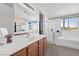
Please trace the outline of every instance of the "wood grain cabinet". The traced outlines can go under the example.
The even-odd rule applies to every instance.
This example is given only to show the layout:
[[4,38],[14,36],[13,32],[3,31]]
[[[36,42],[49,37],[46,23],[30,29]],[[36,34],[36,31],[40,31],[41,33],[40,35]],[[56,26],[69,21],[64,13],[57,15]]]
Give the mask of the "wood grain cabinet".
[[34,43],[29,46],[28,47],[28,56],[38,56],[38,42],[36,42]]
[[39,40],[26,47],[25,48],[20,50],[20,51],[17,52],[10,56],[44,56],[47,48],[47,37],[43,37],[45,38],[42,38]]
[[39,43],[38,47],[39,45],[39,50],[38,53],[39,51],[39,56],[43,56],[44,54],[44,48],[43,43],[43,39],[41,39],[37,42]]
[[12,56],[26,56],[27,54],[27,49],[25,48],[13,54]]
[[44,50],[44,56],[47,51],[47,37],[43,38]]

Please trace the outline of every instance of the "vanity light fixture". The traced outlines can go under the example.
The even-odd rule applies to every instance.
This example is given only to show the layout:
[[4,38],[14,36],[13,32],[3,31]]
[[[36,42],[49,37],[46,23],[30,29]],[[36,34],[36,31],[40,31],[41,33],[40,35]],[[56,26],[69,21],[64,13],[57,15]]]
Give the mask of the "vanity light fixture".
[[34,13],[34,11],[32,7],[30,8],[26,5],[28,4],[23,3],[19,3],[19,5],[21,5],[23,7],[27,10],[31,12],[32,13]]

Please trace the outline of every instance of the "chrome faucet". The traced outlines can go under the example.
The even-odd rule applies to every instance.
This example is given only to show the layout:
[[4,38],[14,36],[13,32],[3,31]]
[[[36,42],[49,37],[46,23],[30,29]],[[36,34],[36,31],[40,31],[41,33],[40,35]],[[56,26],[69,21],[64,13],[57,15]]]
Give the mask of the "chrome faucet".
[[32,35],[30,33],[27,33],[27,38],[28,38]]

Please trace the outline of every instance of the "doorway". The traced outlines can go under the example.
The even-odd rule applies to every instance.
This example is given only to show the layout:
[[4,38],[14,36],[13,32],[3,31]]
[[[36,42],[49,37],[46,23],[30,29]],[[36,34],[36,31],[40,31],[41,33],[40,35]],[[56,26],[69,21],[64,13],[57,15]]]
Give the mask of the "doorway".
[[44,21],[44,16],[42,12],[40,10],[39,15],[39,34],[43,34],[43,27],[44,23],[43,25]]

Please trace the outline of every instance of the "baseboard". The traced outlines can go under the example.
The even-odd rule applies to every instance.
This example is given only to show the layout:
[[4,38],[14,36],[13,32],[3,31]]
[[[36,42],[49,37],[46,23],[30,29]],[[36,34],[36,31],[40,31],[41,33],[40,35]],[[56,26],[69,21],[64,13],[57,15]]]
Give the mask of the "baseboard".
[[[77,43],[79,43],[79,42],[76,42],[74,41],[74,43],[72,44],[72,43],[69,44],[65,42],[61,43],[61,42],[57,42],[55,43],[56,45],[64,46],[64,47],[74,48],[74,49],[79,49],[79,44],[77,44]],[[76,44],[75,44],[76,43]]]
[[50,41],[48,41],[48,43],[52,44],[56,44],[54,42]]
[[60,40],[56,42],[47,41],[49,42],[47,43],[54,44],[66,47],[77,49],[79,49],[79,41],[67,40]]

